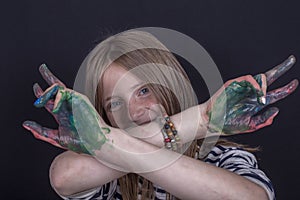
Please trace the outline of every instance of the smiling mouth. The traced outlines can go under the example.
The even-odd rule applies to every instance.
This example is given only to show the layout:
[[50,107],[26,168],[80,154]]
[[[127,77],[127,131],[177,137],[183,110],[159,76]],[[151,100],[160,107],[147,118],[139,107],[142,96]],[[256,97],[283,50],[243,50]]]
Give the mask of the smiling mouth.
[[148,112],[139,119],[132,122],[134,123],[138,126],[141,126],[149,123],[156,120],[158,116],[158,114],[157,113],[150,110],[149,112]]
[[153,121],[154,120],[147,120],[145,121],[140,121],[140,122],[138,121],[134,121],[135,124],[139,126],[141,126],[149,123]]

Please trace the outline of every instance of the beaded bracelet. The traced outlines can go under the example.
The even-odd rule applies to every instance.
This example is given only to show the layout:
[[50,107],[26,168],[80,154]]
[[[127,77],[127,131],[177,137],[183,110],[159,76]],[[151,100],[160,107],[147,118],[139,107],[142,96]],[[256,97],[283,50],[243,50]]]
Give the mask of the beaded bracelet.
[[166,115],[164,118],[165,122],[162,129],[161,130],[162,133],[164,138],[165,147],[168,149],[172,149],[173,151],[177,151],[177,145],[180,141],[180,139],[178,135],[178,133],[173,123],[172,121],[171,123],[170,117]]

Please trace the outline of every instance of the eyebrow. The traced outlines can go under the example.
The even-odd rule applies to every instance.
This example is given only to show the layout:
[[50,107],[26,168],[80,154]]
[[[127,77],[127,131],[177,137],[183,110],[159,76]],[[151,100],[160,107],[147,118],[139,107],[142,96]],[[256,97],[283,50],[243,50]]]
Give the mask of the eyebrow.
[[114,98],[117,98],[113,96],[111,96],[107,97],[104,101],[104,103],[105,103],[110,100]]
[[138,83],[134,85],[131,87],[130,88],[131,90],[141,86],[146,84],[144,83],[146,82],[142,82]]
[[[145,82],[141,82],[139,83],[138,83],[134,85],[131,87],[129,88],[132,90],[143,85],[145,85]],[[119,98],[116,96],[110,96],[106,98],[105,97],[104,103],[105,103],[110,100],[114,98]]]

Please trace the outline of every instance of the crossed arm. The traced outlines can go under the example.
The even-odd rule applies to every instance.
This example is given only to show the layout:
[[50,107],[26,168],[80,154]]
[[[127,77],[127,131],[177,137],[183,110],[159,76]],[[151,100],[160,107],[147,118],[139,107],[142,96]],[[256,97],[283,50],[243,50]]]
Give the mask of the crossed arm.
[[[82,95],[68,89],[45,67],[41,67],[40,71],[47,82],[52,86],[44,92],[38,85],[34,86],[35,95],[39,98],[35,104],[39,107],[44,107],[53,114],[59,125],[58,130],[47,129],[32,121],[26,121],[23,126],[32,132],[36,138],[46,141],[56,146],[80,153],[91,154],[95,156],[66,152],[56,158],[51,166],[50,173],[51,182],[59,194],[68,195],[96,187],[122,176],[125,172],[108,167],[95,159],[96,158],[128,171],[134,171],[132,164],[146,166],[145,162],[137,157],[130,157],[130,161],[121,159],[122,152],[116,150],[113,146],[131,152],[138,152],[142,149],[146,152],[152,152],[160,149],[163,145],[159,127],[154,123],[145,129],[139,127],[142,132],[158,133],[144,141],[131,137],[122,130],[109,127],[111,131],[107,135],[107,126],[95,112],[92,107]],[[288,60],[266,73],[255,76],[245,76],[226,82],[222,88],[207,102],[182,112],[183,118],[179,114],[171,117],[175,124],[182,124],[176,127],[180,133],[188,133],[196,128],[195,135],[181,134],[180,136],[183,143],[190,141],[196,137],[198,139],[217,134],[229,135],[246,132],[251,132],[270,124],[278,112],[278,108],[271,108],[260,115],[254,115],[268,105],[287,96],[294,91],[298,84],[297,79],[283,87],[267,93],[267,87],[294,64],[295,58],[291,56]],[[230,172],[181,155],[176,161],[166,167],[147,173],[141,172],[140,175],[164,188],[171,193],[180,198],[189,199],[202,197],[205,199],[227,197],[231,199],[240,198],[240,194],[246,197],[254,191],[257,196],[251,198],[266,197],[262,188],[242,177]],[[89,132],[89,137],[79,137],[78,128],[86,127],[83,120],[80,125],[75,126],[69,111],[70,106],[76,99],[83,110],[89,112],[88,124],[94,124],[92,130],[83,130]],[[190,185],[191,191],[174,182],[174,173],[178,179]],[[162,155],[177,158],[177,153],[161,149]],[[189,120],[190,112],[198,112],[198,123],[192,123],[196,120]],[[224,108],[228,109],[233,112],[223,112]],[[223,103],[225,98],[228,103]],[[186,119],[182,123],[181,119]]]

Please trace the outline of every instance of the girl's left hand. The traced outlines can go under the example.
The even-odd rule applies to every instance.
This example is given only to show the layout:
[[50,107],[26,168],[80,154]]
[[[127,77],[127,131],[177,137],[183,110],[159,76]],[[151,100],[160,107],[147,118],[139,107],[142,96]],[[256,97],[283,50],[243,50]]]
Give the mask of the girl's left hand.
[[275,107],[271,107],[261,114],[257,113],[267,106],[286,97],[293,92],[294,92],[298,85],[298,80],[296,79],[292,81],[288,84],[280,88],[267,92],[267,86],[271,85],[274,81],[291,68],[296,61],[294,56],[290,56],[287,60],[263,74],[259,74],[255,76],[248,75],[227,81],[224,85],[206,104],[207,109],[205,114],[208,122],[208,130],[212,133],[220,133],[223,135],[229,135],[241,133],[251,132],[272,124],[273,119],[278,114],[279,109]]
[[107,141],[103,131],[110,131],[110,128],[103,128],[100,124],[105,124],[102,120],[93,106],[85,96],[72,90],[66,88],[64,84],[51,73],[45,65],[41,65],[40,70],[43,77],[51,86],[44,92],[43,91],[38,84],[33,85],[33,89],[37,99],[34,104],[37,107],[45,107],[55,118],[58,124],[58,129],[51,129],[44,127],[33,121],[25,121],[22,126],[31,132],[36,138],[50,143],[55,146],[73,151],[78,153],[93,154],[95,150],[99,150],[103,144]]

